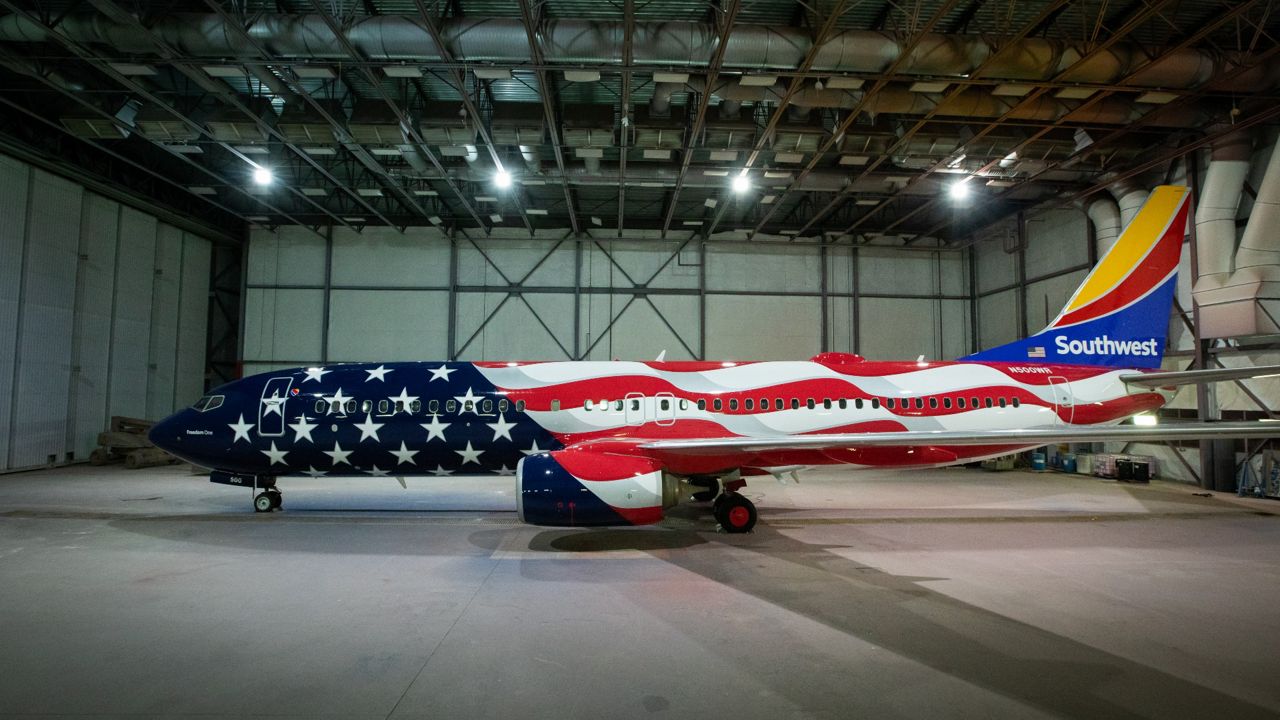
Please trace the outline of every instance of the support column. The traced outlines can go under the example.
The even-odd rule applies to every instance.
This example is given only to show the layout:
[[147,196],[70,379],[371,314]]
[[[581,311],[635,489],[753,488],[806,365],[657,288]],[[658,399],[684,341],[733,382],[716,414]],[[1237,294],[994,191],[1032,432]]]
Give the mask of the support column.
[[[1200,484],[1202,488],[1222,492],[1235,492],[1235,440],[1201,440],[1199,444],[1200,458]],[[1197,419],[1202,422],[1212,422],[1221,420],[1220,408],[1217,403],[1215,386],[1211,383],[1196,384]],[[1192,300],[1192,324],[1194,348],[1194,369],[1208,369],[1210,341],[1202,338],[1199,304]],[[1196,152],[1187,156],[1192,192],[1191,202],[1198,202],[1201,188],[1200,165],[1200,154]],[[1199,280],[1198,243],[1195,223],[1189,223],[1188,229],[1191,246],[1189,255],[1193,283]]]

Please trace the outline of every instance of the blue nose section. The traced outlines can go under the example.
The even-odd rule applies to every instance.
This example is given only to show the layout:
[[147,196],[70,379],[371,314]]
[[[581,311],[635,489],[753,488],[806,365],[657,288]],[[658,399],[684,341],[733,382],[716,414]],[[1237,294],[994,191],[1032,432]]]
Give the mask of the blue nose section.
[[181,419],[188,411],[181,411],[165,418],[152,426],[148,433],[148,438],[153,445],[174,455],[185,458],[189,453],[189,449],[184,453],[183,433],[186,423]]

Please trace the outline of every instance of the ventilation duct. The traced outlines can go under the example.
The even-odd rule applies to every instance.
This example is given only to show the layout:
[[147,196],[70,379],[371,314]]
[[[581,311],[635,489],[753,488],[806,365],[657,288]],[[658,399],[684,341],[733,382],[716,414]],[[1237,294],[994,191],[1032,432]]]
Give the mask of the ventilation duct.
[[1203,293],[1222,287],[1230,277],[1237,238],[1236,218],[1250,164],[1251,140],[1247,133],[1233,133],[1214,143],[1195,213],[1198,276],[1195,280],[1193,295],[1198,305]]
[[1117,204],[1113,199],[1103,196],[1096,196],[1087,204],[1086,213],[1093,226],[1096,252],[1098,257],[1104,256],[1116,242],[1120,233],[1121,225],[1121,215]]
[[135,117],[135,126],[138,132],[149,140],[162,143],[187,143],[201,139],[202,133],[198,130],[166,110],[157,106],[147,104],[139,109]]
[[494,144],[517,146],[529,172],[538,174],[541,170],[538,147],[542,144],[545,127],[543,107],[539,104],[504,102],[494,104],[490,124],[490,134]]
[[[208,58],[256,58],[255,42],[277,57],[304,59],[346,59],[346,50],[335,41],[326,20],[318,15],[262,15],[247,29],[252,42],[216,14],[183,14],[162,16],[146,31],[101,15],[71,15],[61,20],[58,30],[75,42],[107,44],[126,53],[147,54],[154,51],[150,33],[185,55]],[[1193,88],[1248,59],[1185,48],[1153,64],[1138,45],[1117,43],[1071,71],[1068,82],[1108,84],[1134,73],[1131,87]],[[529,63],[531,59],[525,26],[516,18],[451,18],[440,21],[439,31],[451,59],[463,62]],[[360,56],[373,61],[433,62],[444,59],[429,32],[412,16],[385,15],[359,18],[343,31]],[[705,67],[718,40],[718,28],[712,24],[681,22],[635,22],[631,47],[637,65]],[[538,26],[542,57],[552,64],[620,63],[624,44],[623,23],[586,20],[550,20]],[[752,70],[793,69],[803,63],[812,46],[811,30],[802,28],[743,25],[734,28],[726,44],[722,67]],[[907,38],[883,31],[848,30],[834,34],[814,54],[812,68],[816,71],[881,73],[900,56]],[[905,74],[963,78],[992,56],[1000,38],[933,34],[922,37],[899,71]],[[1091,52],[1088,46],[1038,38],[1016,40],[983,72],[988,78],[1029,81],[1044,80],[1057,75]],[[46,28],[15,14],[0,18],[0,42],[43,42],[49,40]],[[1279,78],[1274,64],[1247,70],[1222,89],[1254,90],[1270,86]]]
[[[298,100],[285,105],[277,124],[277,128],[287,142],[299,145],[336,145],[340,140],[329,120],[307,103]],[[335,100],[322,99],[316,101],[330,118],[340,121],[345,120],[345,114],[340,102]]]
[[646,106],[636,107],[633,125],[634,132],[632,145],[637,148],[670,150],[682,147],[685,127],[685,109],[681,107],[671,107],[668,116],[654,116]]
[[1201,333],[1203,337],[1233,337],[1280,333],[1280,153],[1273,145],[1268,163],[1235,258],[1235,270],[1218,288],[1202,290],[1196,298],[1200,305]]
[[1116,199],[1119,209],[1122,229],[1126,227],[1138,213],[1150,194],[1147,189],[1131,182],[1125,181],[1113,184],[1108,189]]

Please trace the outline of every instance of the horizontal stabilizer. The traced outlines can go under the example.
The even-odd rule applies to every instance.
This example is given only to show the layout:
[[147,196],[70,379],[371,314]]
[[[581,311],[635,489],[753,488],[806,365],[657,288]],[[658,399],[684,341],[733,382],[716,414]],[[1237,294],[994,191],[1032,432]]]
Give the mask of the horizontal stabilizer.
[[1233,423],[1182,423],[1152,426],[1066,426],[1058,428],[969,431],[915,431],[759,437],[735,437],[657,440],[640,444],[639,448],[686,455],[712,455],[728,451],[753,452],[839,448],[948,446],[989,446],[1034,447],[1055,443],[1078,442],[1152,442],[1207,439],[1253,439],[1280,438],[1280,423],[1260,421]]
[[1280,376],[1280,365],[1267,365],[1244,368],[1222,368],[1164,372],[1140,373],[1123,375],[1119,378],[1126,384],[1151,388],[1256,378]]

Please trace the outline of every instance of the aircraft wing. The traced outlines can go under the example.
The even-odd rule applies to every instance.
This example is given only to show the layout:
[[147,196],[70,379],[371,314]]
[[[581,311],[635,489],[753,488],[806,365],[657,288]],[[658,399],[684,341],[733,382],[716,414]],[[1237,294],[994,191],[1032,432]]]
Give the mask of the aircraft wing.
[[1011,446],[1034,447],[1054,443],[1079,442],[1140,442],[1234,438],[1247,439],[1280,438],[1280,422],[1261,422],[1231,423],[1182,423],[1159,426],[1065,426],[1060,428],[970,431],[915,431],[837,434],[817,434],[763,437],[733,437],[655,440],[638,444],[640,449],[687,455],[712,454],[729,451],[770,451],[839,448],[947,446]]
[[1191,384],[1276,376],[1280,374],[1280,365],[1267,365],[1244,368],[1218,368],[1178,371],[1141,373],[1123,375],[1119,378],[1127,384],[1145,387],[1164,387]]

